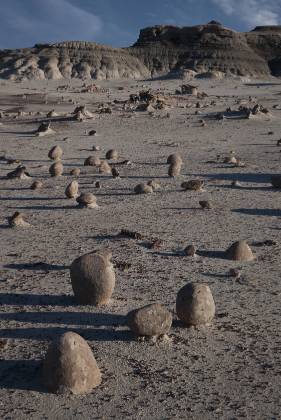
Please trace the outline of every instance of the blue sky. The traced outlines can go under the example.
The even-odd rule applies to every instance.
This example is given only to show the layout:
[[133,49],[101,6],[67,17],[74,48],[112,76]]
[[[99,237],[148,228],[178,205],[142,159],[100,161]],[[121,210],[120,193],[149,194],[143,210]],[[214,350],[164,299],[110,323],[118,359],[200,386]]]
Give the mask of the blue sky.
[[32,46],[37,42],[53,42],[65,40],[88,40],[115,46],[128,46],[135,42],[141,28],[158,24],[169,24],[181,26],[187,26],[206,23],[212,19],[218,20],[226,26],[243,31],[249,30],[257,25],[276,24],[281,24],[281,0],[0,0],[0,48],[15,48]]

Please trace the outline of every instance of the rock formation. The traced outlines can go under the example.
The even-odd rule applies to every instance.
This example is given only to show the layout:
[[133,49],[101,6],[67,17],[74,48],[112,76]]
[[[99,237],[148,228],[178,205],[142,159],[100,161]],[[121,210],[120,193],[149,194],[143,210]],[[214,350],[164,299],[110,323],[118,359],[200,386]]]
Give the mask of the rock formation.
[[133,46],[126,48],[114,48],[97,44],[93,42],[75,41],[70,41],[53,44],[36,44],[34,47],[14,50],[0,50],[0,78],[15,80],[78,78],[85,79],[110,79],[154,77],[172,75],[183,75],[191,71],[201,74],[211,72],[221,72],[221,75],[232,75],[256,77],[281,76],[281,26],[260,26],[249,32],[237,32],[225,27],[217,22],[213,21],[208,24],[181,28],[169,25],[163,25],[146,28],[141,30],[138,40]]

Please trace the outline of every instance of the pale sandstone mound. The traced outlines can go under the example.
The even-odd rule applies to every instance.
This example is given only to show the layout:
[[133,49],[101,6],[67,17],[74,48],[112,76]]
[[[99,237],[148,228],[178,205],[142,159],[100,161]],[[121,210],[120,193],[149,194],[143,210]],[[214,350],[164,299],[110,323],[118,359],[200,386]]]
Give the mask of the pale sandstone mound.
[[101,374],[91,349],[85,340],[79,335],[73,332],[68,332],[52,342],[49,347],[43,363],[42,372],[42,378],[44,386],[51,392],[63,394],[73,393],[74,394],[82,394],[90,392],[101,383]]

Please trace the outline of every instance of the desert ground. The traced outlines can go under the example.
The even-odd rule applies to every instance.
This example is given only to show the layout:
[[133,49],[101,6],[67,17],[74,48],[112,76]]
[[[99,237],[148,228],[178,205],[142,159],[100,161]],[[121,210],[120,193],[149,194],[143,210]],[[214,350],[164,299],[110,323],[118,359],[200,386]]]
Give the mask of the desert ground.
[[[199,91],[209,95],[200,100],[190,95],[174,95],[182,80],[124,81],[97,81],[102,90],[92,93],[81,93],[83,81],[34,81],[17,83],[8,81],[0,82],[0,109],[3,113],[0,128],[0,192],[1,198],[0,337],[1,353],[0,384],[0,418],[5,419],[236,419],[277,420],[281,417],[280,250],[280,228],[281,206],[280,190],[272,188],[269,176],[280,173],[281,146],[276,143],[281,137],[281,80],[272,78],[266,81],[233,79],[196,81]],[[51,340],[67,331],[77,332],[89,343],[102,374],[102,384],[87,395],[58,395],[47,392],[41,382],[41,364]],[[68,266],[80,255],[102,248],[111,248],[116,275],[116,286],[109,306],[78,306],[74,300]],[[174,306],[178,290],[189,281],[209,284],[216,304],[216,315],[210,326],[185,328],[177,318]],[[168,337],[142,340],[133,335],[126,324],[127,311],[155,302],[161,303],[173,313],[173,324]],[[152,113],[123,108],[130,95],[148,88],[168,98],[166,108]],[[42,137],[35,136],[34,131],[52,108],[60,116],[69,115],[77,105],[85,105],[95,116],[83,122],[73,121],[67,118],[53,118],[51,125],[56,133]],[[65,198],[65,187],[73,178],[69,171],[76,167],[80,168],[79,191],[95,193],[99,207],[95,209],[80,209],[75,200]],[[93,167],[84,166],[84,159],[91,155],[105,156],[106,151],[113,148],[120,152],[117,164],[120,178],[101,174]],[[256,257],[251,263],[224,259],[224,252],[234,241],[246,239]],[[229,119],[217,120],[214,115],[229,108],[236,111],[241,104],[253,106],[256,102],[269,109],[268,114],[247,119],[233,113]],[[63,149],[64,174],[60,177],[50,178],[48,152],[56,144]],[[168,177],[167,157],[172,153],[179,153],[184,161],[180,176],[174,178]],[[134,194],[134,186],[153,179],[161,183],[161,189],[150,194]],[[16,211],[23,212],[31,226],[27,228],[11,228],[6,219]],[[9,164],[6,157],[21,161],[32,178],[8,179],[7,174],[18,166],[17,162]],[[183,191],[180,183],[192,179],[205,180],[204,191]],[[144,236],[139,240],[118,235],[123,228],[138,232]],[[190,243],[197,247],[197,257],[185,257],[181,251]],[[233,152],[244,164],[236,165],[224,163],[224,158]],[[211,200],[214,208],[203,211],[198,200]],[[109,103],[113,113],[99,113],[100,103]],[[34,191],[29,188],[34,180],[42,180],[44,187]],[[150,250],[149,243],[155,239],[162,239],[160,248]],[[231,267],[242,271],[239,279],[229,276]],[[93,144],[101,147],[100,152],[92,152]],[[94,136],[87,135],[92,128],[98,133]],[[95,188],[95,181],[100,181],[101,189]],[[232,181],[240,181],[237,187],[232,187]],[[65,91],[57,88],[69,84]]]

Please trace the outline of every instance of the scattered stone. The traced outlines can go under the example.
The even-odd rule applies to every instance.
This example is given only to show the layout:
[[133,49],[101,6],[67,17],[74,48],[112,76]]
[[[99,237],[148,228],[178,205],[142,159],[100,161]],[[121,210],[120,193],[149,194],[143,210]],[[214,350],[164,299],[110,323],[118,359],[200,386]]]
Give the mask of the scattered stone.
[[57,161],[58,160],[60,160],[63,154],[63,151],[61,147],[57,145],[52,148],[51,149],[48,154],[49,159]]
[[7,178],[10,179],[16,178],[23,179],[27,179],[31,177],[31,175],[25,170],[28,169],[24,166],[19,165],[16,169],[12,171],[7,174]]
[[140,240],[144,239],[144,235],[141,234],[137,232],[126,229],[121,229],[120,234],[119,232],[118,236],[124,236],[133,239]]
[[149,182],[148,180],[147,186],[148,184],[151,188],[152,186],[153,191],[155,191],[161,189],[161,185],[156,181],[154,180],[150,180]]
[[88,192],[82,192],[79,197],[77,197],[76,201],[78,202],[79,206],[79,207],[95,208],[99,207],[98,206],[96,202],[96,198],[92,193]]
[[106,159],[109,160],[117,160],[118,158],[118,153],[115,149],[111,149],[109,150],[108,150],[105,156]]
[[215,303],[210,289],[208,285],[204,284],[197,283],[188,283],[180,289],[177,295],[176,304],[176,311],[179,318],[181,320],[187,325],[193,325],[195,326],[210,323],[213,319],[215,315]]
[[113,178],[119,178],[120,176],[120,174],[118,170],[114,167],[112,167],[111,171]]
[[231,268],[229,271],[229,276],[231,277],[235,277],[233,278],[237,279],[241,277],[241,271],[239,269],[235,268]]
[[100,151],[101,149],[99,145],[93,145],[92,150],[95,151]]
[[94,115],[89,111],[87,109],[85,105],[80,106],[76,107],[74,111],[73,110],[74,118],[75,119],[82,122],[83,121],[86,119],[93,119],[94,117]]
[[94,166],[99,167],[101,165],[101,161],[99,157],[95,156],[90,156],[86,158],[84,162],[84,166]]
[[184,255],[192,257],[195,257],[196,256],[196,252],[197,250],[195,246],[193,245],[188,245],[183,251]]
[[36,132],[36,135],[41,137],[44,136],[48,135],[55,134],[55,131],[50,127],[51,123],[49,122],[45,122],[41,123]]
[[60,162],[62,161],[58,161],[56,162],[50,166],[49,171],[51,177],[55,177],[62,176],[64,168],[62,163]]
[[111,174],[111,168],[109,164],[106,162],[108,161],[102,160],[100,165],[99,168],[99,173],[110,174]]
[[43,383],[47,390],[54,393],[65,394],[71,393],[76,395],[89,393],[101,383],[101,374],[91,349],[85,340],[79,335],[73,332],[67,332],[52,342],[49,347],[42,366],[42,377]]
[[202,191],[203,191],[204,181],[202,180],[190,180],[182,183],[181,186],[184,190]]
[[254,256],[251,249],[245,240],[240,240],[242,241],[237,241],[235,242],[227,249],[225,254],[227,259],[239,261],[250,261],[254,260]]
[[181,164],[177,163],[178,164],[170,164],[169,168],[168,169],[168,175],[171,177],[175,177],[180,175],[181,168]]
[[35,190],[43,188],[43,183],[39,180],[34,181],[31,185],[30,188],[30,189]]
[[115,285],[115,275],[111,259],[112,255],[109,250],[101,250],[99,251],[86,254],[74,260],[70,268],[70,274],[72,286],[76,301],[80,304],[89,304],[97,306],[108,304],[113,292]]
[[30,225],[29,223],[24,220],[24,215],[21,213],[17,211],[10,217],[7,217],[8,222],[10,227],[29,227]]
[[231,164],[237,164],[237,160],[235,156],[226,156],[223,161],[224,163]]
[[181,156],[177,153],[173,154],[172,154],[168,156],[167,160],[167,164],[177,164],[181,165],[183,162]]
[[74,168],[70,171],[70,175],[73,176],[78,177],[80,175],[81,171],[79,168]]
[[65,193],[66,197],[70,199],[71,198],[76,198],[78,195],[78,190],[79,186],[77,181],[73,180],[66,188]]
[[235,180],[233,180],[231,184],[232,187],[237,187],[238,188],[242,187],[242,185],[239,181]]
[[200,202],[199,200],[199,205],[200,205],[202,209],[212,209],[213,207],[210,201],[206,200],[201,200]]
[[160,336],[168,333],[172,324],[172,314],[164,307],[160,304],[156,303],[157,304],[151,304],[138,309],[136,309],[128,313],[127,318],[127,322],[129,327],[136,335],[153,337],[151,336]]
[[58,116],[58,115],[55,111],[54,109],[50,111],[46,114],[47,118],[53,118]]
[[135,185],[134,192],[137,194],[144,194],[153,193],[153,188],[150,186],[146,184],[142,183]]

